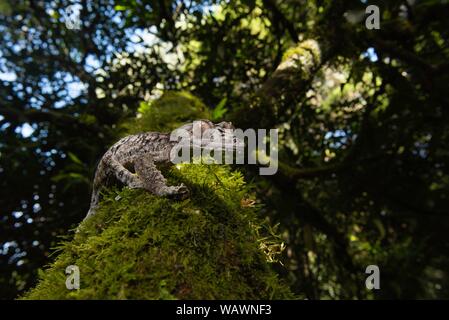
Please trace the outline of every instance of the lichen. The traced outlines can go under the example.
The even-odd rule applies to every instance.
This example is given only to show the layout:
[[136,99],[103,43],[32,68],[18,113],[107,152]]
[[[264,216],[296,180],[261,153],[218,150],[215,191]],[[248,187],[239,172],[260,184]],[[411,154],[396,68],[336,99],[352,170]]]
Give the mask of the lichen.
[[[275,261],[282,245],[277,237],[272,235],[266,222],[258,216],[259,206],[251,194],[251,188],[244,181],[242,175],[226,166],[218,165],[191,164],[166,169],[170,184],[185,183],[191,191],[190,199],[178,201],[157,197],[142,190],[112,189],[105,193],[96,215],[81,224],[80,231],[62,242],[57,249],[55,261],[44,271],[40,272],[40,279],[37,286],[24,295],[21,299],[287,299],[294,298],[289,289],[277,276],[268,260]],[[68,265],[77,265],[80,271],[80,290],[68,290],[65,285],[66,278],[65,270]]]

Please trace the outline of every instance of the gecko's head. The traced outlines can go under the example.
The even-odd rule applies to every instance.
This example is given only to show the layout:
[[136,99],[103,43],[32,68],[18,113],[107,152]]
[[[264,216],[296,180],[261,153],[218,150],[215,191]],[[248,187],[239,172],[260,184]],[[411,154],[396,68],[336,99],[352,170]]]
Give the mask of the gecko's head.
[[240,151],[244,149],[244,141],[238,138],[234,133],[235,128],[231,122],[222,122],[215,124],[208,120],[198,120],[177,129],[188,133],[193,147],[207,148],[210,149],[221,149],[224,151],[231,151],[235,150]]

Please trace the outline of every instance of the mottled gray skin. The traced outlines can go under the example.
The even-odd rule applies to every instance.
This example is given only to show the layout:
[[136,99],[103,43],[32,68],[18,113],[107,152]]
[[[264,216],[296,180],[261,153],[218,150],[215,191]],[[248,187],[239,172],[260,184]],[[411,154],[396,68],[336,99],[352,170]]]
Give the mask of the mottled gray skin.
[[[177,186],[168,186],[165,178],[155,165],[158,164],[170,164],[170,152],[174,146],[179,142],[170,140],[170,133],[149,132],[139,134],[128,136],[120,140],[107,150],[101,159],[96,170],[90,207],[86,219],[94,214],[99,202],[101,190],[116,183],[117,181],[130,188],[135,189],[143,189],[153,194],[160,196],[165,196],[183,199],[189,195],[189,191],[186,186],[182,184]],[[228,122],[223,122],[216,125],[207,120],[199,120],[201,125],[202,130],[214,128],[227,129],[233,128],[232,124]],[[191,135],[193,125],[189,124],[180,127],[187,130]]]

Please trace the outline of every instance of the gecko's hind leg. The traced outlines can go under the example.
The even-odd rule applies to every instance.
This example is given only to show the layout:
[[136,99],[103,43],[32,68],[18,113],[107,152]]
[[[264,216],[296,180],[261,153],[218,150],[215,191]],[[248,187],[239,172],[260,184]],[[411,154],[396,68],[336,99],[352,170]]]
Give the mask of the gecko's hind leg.
[[146,189],[145,186],[144,182],[140,179],[140,177],[130,171],[118,161],[116,159],[112,159],[110,163],[110,166],[116,178],[122,183],[130,188],[135,189]]
[[154,194],[161,196],[165,196],[174,197],[182,199],[188,197],[189,193],[187,187],[183,184],[176,186],[168,186],[166,180],[162,174],[156,166],[151,158],[147,157],[142,157],[135,160],[134,166],[136,173],[144,184],[144,188]]

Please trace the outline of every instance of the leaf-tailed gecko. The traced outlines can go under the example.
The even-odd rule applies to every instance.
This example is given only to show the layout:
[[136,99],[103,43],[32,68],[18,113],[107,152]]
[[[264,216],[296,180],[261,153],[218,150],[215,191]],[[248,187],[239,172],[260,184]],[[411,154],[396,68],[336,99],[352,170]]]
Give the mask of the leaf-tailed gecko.
[[[146,190],[154,195],[181,198],[188,197],[189,191],[185,185],[169,186],[165,178],[156,166],[158,163],[167,164],[171,162],[170,154],[172,150],[180,141],[170,139],[171,133],[147,132],[125,137],[120,140],[108,149],[101,159],[97,167],[94,179],[90,207],[85,219],[93,215],[98,206],[100,199],[100,193],[102,189],[112,185],[117,181],[130,188],[135,189],[137,188]],[[232,123],[228,122],[223,122],[215,124],[208,120],[198,120],[180,127],[177,130],[181,129],[192,137],[199,132],[202,134],[209,132],[213,129],[223,137],[223,141],[231,141],[231,148],[241,145],[241,141],[237,141],[235,136],[228,137],[232,131],[227,129],[234,129]],[[201,144],[199,147],[207,145],[209,139],[200,139]],[[193,130],[196,125],[197,130]]]

